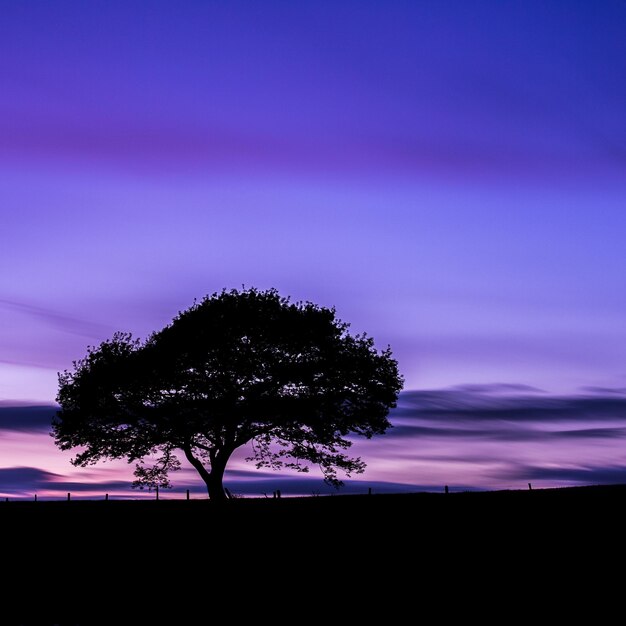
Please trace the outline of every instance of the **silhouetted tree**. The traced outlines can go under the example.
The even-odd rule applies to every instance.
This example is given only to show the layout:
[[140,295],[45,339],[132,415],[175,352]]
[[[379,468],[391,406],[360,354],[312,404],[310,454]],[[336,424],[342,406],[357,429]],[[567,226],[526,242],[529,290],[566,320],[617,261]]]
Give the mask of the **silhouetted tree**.
[[[257,467],[287,467],[306,473],[311,465],[319,465],[327,483],[341,485],[336,471],[361,473],[366,465],[358,458],[351,458],[344,453],[351,443],[345,436],[356,434],[369,438],[388,429],[387,411],[394,406],[403,382],[389,348],[378,352],[370,336],[349,334],[348,325],[336,318],[335,310],[308,303],[293,303],[275,290],[224,291],[206,298],[179,314],[169,325],[143,342],[119,332],[74,364],[74,370],[59,374],[58,413],[53,427],[56,444],[62,449],[81,448],[72,462],[80,467],[108,458],[138,461],[135,483],[168,486],[167,473],[180,467],[175,451],[181,451],[204,480],[211,499],[224,500],[223,476],[228,460],[236,449],[248,443]],[[153,467],[143,465],[145,458],[153,459]]]

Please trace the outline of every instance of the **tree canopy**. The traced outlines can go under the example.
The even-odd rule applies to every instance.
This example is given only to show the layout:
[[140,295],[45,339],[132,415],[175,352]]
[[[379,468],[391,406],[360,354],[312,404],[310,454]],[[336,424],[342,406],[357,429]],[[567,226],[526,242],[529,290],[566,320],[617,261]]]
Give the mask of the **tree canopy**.
[[53,425],[55,442],[62,450],[80,448],[72,463],[82,467],[106,459],[126,459],[137,464],[135,484],[169,486],[168,474],[181,466],[176,454],[181,452],[204,480],[211,499],[224,499],[223,476],[228,460],[236,449],[247,444],[256,467],[289,468],[303,473],[318,465],[326,481],[339,486],[338,469],[348,475],[363,472],[365,465],[361,459],[348,457],[349,435],[371,436],[384,433],[390,425],[386,415],[395,404],[403,383],[390,348],[378,351],[371,336],[349,334],[349,325],[337,319],[335,310],[310,303],[294,303],[274,290],[249,289],[215,292],[179,314],[171,323],[142,342],[123,332],[88,350],[87,355],[59,376],[58,402],[61,408]]

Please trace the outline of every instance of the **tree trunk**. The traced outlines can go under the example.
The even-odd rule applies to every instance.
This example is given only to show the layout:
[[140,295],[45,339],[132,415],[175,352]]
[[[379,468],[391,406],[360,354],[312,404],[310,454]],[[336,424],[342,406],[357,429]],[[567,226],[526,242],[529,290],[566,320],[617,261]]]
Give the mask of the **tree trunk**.
[[227,499],[223,485],[223,478],[226,465],[230,454],[223,451],[219,454],[215,453],[211,455],[211,471],[209,472],[201,461],[194,456],[190,446],[183,449],[187,459],[198,472],[206,485],[210,500],[219,501],[224,501]]
[[224,501],[227,499],[223,485],[223,478],[226,465],[219,462],[213,466],[206,482],[210,500],[219,501]]

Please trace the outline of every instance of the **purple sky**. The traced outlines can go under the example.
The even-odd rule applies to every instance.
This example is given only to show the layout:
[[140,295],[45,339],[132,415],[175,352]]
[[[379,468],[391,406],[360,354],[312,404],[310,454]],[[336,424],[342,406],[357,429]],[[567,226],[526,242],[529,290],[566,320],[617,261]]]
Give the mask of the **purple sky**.
[[[340,316],[394,349],[409,390],[393,418],[403,428],[362,450],[371,467],[362,479],[377,484],[515,486],[533,477],[546,483],[615,481],[626,464],[624,449],[626,368],[626,3],[620,0],[599,3],[566,1],[206,2],[2,2],[0,22],[0,495],[28,492],[24,485],[79,481],[128,484],[128,472],[113,465],[88,471],[72,469],[44,432],[2,422],[18,403],[51,404],[56,392],[56,372],[118,329],[143,335],[162,326],[196,297],[230,286],[277,287],[282,293],[336,307]],[[467,411],[428,412],[412,392],[439,394]],[[484,419],[485,405],[515,403],[524,412]],[[569,414],[558,417],[538,406],[545,402]],[[526,385],[541,389],[540,393],[499,383]],[[252,478],[237,474],[244,492]]]

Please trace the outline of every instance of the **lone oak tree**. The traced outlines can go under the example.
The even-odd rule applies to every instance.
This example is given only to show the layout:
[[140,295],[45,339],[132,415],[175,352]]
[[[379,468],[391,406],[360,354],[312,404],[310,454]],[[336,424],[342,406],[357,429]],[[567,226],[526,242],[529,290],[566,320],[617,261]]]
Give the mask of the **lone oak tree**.
[[[210,499],[224,500],[223,474],[233,451],[247,443],[257,467],[288,467],[304,473],[317,464],[329,484],[341,485],[336,472],[361,473],[366,465],[358,458],[350,458],[345,452],[351,444],[346,435],[362,435],[368,438],[385,432],[390,425],[386,415],[395,404],[403,382],[389,348],[378,352],[370,336],[349,334],[348,325],[336,318],[335,310],[308,303],[293,303],[275,290],[246,289],[215,293],[180,313],[169,325],[143,342],[119,332],[96,348],[89,348],[85,358],[74,363],[74,369],[60,374],[57,401],[61,407],[53,425],[56,444],[62,449],[81,448],[72,462],[82,467],[104,459],[126,458],[130,462],[138,462],[136,485],[168,486],[168,472],[180,468],[176,453],[180,450],[206,483]],[[153,459],[151,468],[144,464],[145,458]]]

